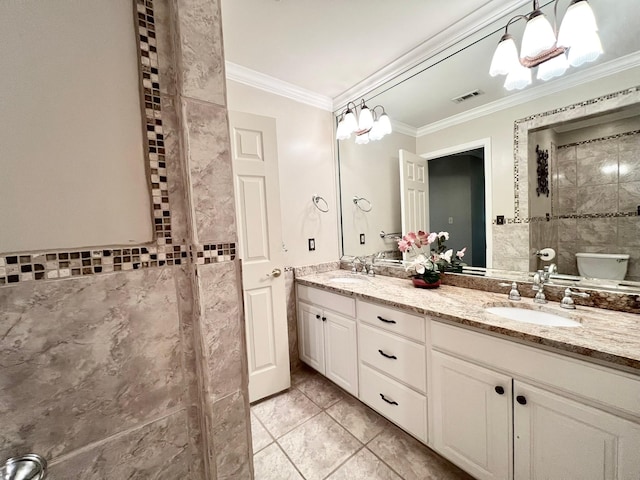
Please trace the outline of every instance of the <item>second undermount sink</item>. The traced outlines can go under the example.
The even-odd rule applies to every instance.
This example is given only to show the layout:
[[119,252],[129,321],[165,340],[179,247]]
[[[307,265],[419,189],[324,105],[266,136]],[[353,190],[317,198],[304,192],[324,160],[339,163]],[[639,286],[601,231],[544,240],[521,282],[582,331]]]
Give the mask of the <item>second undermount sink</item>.
[[332,278],[327,281],[328,283],[341,284],[361,284],[366,283],[370,281],[367,277],[359,277],[354,275],[352,276],[344,276],[336,277]]
[[575,320],[551,313],[543,311],[523,308],[519,307],[493,307],[485,308],[486,312],[511,320],[521,322],[546,326],[567,327],[578,327],[582,324]]

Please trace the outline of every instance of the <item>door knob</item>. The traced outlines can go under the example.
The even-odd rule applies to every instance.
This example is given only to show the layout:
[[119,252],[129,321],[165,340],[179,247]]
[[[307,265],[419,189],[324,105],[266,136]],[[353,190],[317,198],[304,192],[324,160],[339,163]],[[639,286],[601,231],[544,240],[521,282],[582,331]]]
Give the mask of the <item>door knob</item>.
[[281,269],[277,268],[274,268],[272,272],[267,274],[267,277],[278,277],[280,276],[282,272]]

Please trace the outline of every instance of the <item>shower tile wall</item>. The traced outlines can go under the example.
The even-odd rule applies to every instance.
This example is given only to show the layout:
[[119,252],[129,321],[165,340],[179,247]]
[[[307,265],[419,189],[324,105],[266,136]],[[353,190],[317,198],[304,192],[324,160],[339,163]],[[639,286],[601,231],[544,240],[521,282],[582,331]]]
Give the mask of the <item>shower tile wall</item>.
[[624,253],[631,255],[626,279],[640,281],[640,216],[636,216],[640,203],[640,132],[631,132],[625,135],[564,145],[558,148],[556,178],[558,187],[554,202],[557,216],[559,256],[558,265],[562,273],[578,275],[575,252]]
[[[210,244],[232,245],[236,240],[232,190],[219,9],[218,0],[138,0],[155,12],[155,35],[160,57],[160,93],[162,104],[171,224],[174,244],[187,245],[189,254],[180,265],[163,262],[136,270],[85,275],[65,279],[33,280],[0,285],[0,410],[0,452],[3,458],[34,451],[50,460],[50,479],[119,480],[124,478],[165,479],[251,479],[251,454],[243,325],[239,286],[240,262],[230,254],[213,260]],[[210,70],[194,62],[201,51],[210,56]],[[186,171],[197,179],[192,182],[183,177]]]

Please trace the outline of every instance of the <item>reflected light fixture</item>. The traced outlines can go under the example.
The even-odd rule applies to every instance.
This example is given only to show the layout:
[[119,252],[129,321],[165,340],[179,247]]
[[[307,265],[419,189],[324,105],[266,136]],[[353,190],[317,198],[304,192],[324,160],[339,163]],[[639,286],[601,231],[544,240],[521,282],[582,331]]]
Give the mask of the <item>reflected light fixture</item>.
[[[562,21],[559,31],[556,29],[558,0],[554,4],[554,23],[553,27],[540,9],[538,0],[534,0],[532,12],[527,15],[518,15],[510,19],[494,53],[489,72],[491,76],[506,75],[504,87],[508,90],[521,89],[531,84],[531,70],[538,66],[536,79],[545,81],[563,74],[571,66],[576,67],[595,60],[603,53],[594,14],[587,0],[572,0]],[[514,39],[508,32],[509,25],[519,19],[523,19],[527,22],[523,36],[519,56]]]
[[380,104],[370,109],[366,105],[363,98],[359,106],[349,101],[344,111],[340,114],[336,134],[337,140],[346,140],[350,138],[352,134],[356,134],[355,144],[366,144],[370,141],[378,140],[392,132],[392,128],[390,120],[383,107]]

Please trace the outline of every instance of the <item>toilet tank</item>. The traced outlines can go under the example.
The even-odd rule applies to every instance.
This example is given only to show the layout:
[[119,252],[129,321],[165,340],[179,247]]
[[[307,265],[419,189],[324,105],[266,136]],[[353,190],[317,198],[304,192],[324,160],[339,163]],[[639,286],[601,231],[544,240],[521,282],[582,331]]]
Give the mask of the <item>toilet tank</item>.
[[613,254],[591,253],[576,253],[577,266],[580,275],[585,277],[618,280],[624,280],[627,271],[629,256],[628,254]]

